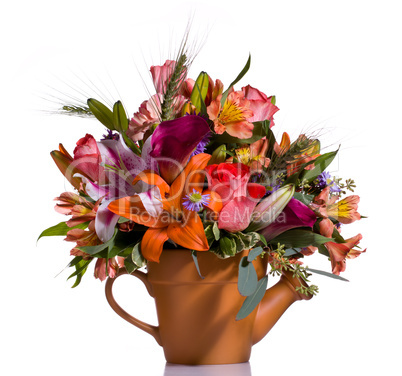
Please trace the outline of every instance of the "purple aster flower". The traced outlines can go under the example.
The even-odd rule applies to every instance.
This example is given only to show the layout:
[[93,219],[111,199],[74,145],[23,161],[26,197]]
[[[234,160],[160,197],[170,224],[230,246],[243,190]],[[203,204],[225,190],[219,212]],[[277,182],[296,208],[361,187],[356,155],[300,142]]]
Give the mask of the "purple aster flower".
[[202,139],[198,144],[192,153],[190,157],[190,158],[193,156],[204,152],[206,147],[208,144],[210,140],[212,133],[210,132],[208,132]]
[[183,205],[186,209],[197,212],[200,211],[203,205],[208,205],[210,201],[210,195],[208,194],[203,195],[197,191],[198,190],[193,189],[193,192],[186,195],[183,199]]
[[101,136],[104,138],[100,140],[102,141],[107,140],[114,140],[118,141],[119,139],[119,133],[116,133],[111,130],[107,129],[108,134]]
[[336,192],[340,192],[341,190],[338,186],[332,179],[331,175],[328,172],[324,171],[324,172],[320,174],[317,178],[318,183],[317,185],[322,189],[329,185],[330,189],[331,194],[332,193]]

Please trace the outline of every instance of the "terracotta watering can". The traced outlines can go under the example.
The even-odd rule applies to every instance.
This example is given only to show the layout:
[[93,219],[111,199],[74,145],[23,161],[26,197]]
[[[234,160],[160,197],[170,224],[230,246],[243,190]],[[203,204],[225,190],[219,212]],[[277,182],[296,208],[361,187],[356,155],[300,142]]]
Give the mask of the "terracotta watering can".
[[[106,285],[106,296],[109,303],[116,313],[132,324],[152,335],[163,349],[168,363],[195,365],[206,364],[227,364],[248,362],[251,352],[251,347],[265,336],[291,304],[298,300],[306,300],[312,297],[297,293],[296,288],[302,283],[292,276],[293,272],[285,272],[277,283],[267,290],[259,306],[246,318],[236,321],[236,316],[245,298],[239,294],[237,284],[239,263],[242,257],[247,255],[248,251],[242,252],[233,257],[222,259],[210,252],[198,252],[198,261],[203,280],[198,273],[190,251],[181,249],[163,251],[159,263],[149,262],[147,266],[148,272],[135,271],[131,274],[141,280],[145,285],[149,293],[155,300],[159,326],[153,326],[137,319],[126,312],[116,302],[112,293],[113,284],[118,277],[128,272],[121,268],[115,279],[108,278]],[[266,275],[267,263],[266,258],[259,258],[253,262],[259,279]]]

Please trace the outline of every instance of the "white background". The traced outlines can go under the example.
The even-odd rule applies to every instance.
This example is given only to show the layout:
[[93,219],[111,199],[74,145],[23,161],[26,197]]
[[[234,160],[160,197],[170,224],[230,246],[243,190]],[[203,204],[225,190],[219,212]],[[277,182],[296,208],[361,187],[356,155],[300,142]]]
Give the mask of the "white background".
[[[400,147],[402,67],[400,13],[397,1],[201,1],[83,1],[58,2],[38,0],[9,2],[2,11],[0,76],[1,80],[1,240],[0,373],[4,375],[115,375],[171,375],[196,374],[194,369],[165,367],[163,352],[153,339],[119,318],[108,306],[104,296],[104,285],[92,277],[92,265],[79,288],[71,289],[67,270],[54,277],[68,263],[70,245],[57,238],[44,238],[36,246],[36,239],[42,230],[65,219],[53,211],[53,198],[69,188],[48,154],[61,142],[72,152],[75,142],[88,132],[99,138],[104,131],[96,121],[47,114],[46,110],[58,108],[41,97],[64,97],[59,91],[84,99],[90,96],[100,97],[88,86],[96,86],[110,102],[121,98],[131,115],[148,96],[142,80],[152,89],[147,67],[173,57],[188,20],[192,18],[192,41],[205,42],[189,73],[194,79],[202,69],[228,86],[252,53],[252,68],[237,88],[250,84],[269,95],[276,94],[279,111],[276,116],[275,134],[279,137],[286,130],[294,137],[302,131],[319,132],[328,152],[341,144],[340,156],[331,166],[331,172],[355,179],[361,200],[359,212],[369,218],[345,227],[343,234],[348,237],[361,232],[367,252],[355,260],[348,261],[344,276],[352,282],[346,283],[316,276],[310,279],[320,287],[320,294],[309,302],[299,302],[290,308],[264,340],[254,346],[250,363],[246,368],[202,368],[203,375],[323,375],[349,375],[379,372],[392,375],[400,374],[401,323],[399,263],[400,259]],[[128,280],[116,286],[121,304],[142,319],[156,323],[153,304],[140,282]],[[326,259],[318,255],[305,260],[310,267],[331,269]]]

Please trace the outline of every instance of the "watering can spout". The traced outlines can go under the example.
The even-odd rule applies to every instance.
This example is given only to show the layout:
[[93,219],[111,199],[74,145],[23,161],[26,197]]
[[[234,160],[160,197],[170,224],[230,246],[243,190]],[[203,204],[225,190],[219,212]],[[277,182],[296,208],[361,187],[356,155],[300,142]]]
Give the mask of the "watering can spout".
[[254,344],[260,341],[267,334],[290,305],[299,300],[308,300],[312,298],[312,295],[306,295],[296,291],[296,288],[302,286],[309,287],[305,282],[293,277],[293,273],[291,270],[283,271],[279,282],[267,290],[259,306],[253,330],[253,335],[252,339]]

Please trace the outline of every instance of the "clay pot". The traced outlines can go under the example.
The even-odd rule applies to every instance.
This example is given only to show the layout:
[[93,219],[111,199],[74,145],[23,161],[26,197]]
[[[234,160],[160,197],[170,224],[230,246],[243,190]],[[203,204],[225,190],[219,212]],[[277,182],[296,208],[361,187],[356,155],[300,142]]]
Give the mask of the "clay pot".
[[[229,364],[249,361],[252,346],[263,338],[290,305],[297,300],[312,298],[296,292],[295,288],[302,282],[292,277],[291,271],[283,274],[277,284],[267,290],[263,299],[257,308],[245,319],[236,321],[236,316],[245,298],[240,295],[237,286],[238,271],[240,260],[248,251],[240,253],[233,257],[222,259],[210,252],[198,252],[198,261],[203,280],[198,273],[190,251],[182,249],[163,251],[159,263],[149,262],[147,266],[148,272],[135,271],[131,274],[141,280],[145,285],[149,293],[155,300],[159,326],[153,326],[136,319],[121,308],[114,299],[112,292],[113,283],[120,276],[128,273],[121,268],[115,279],[108,278],[106,285],[106,296],[109,303],[116,313],[132,324],[152,335],[163,348],[167,362],[172,363],[192,365],[207,364]],[[259,258],[253,262],[259,279],[265,275],[267,267],[266,259]]]

